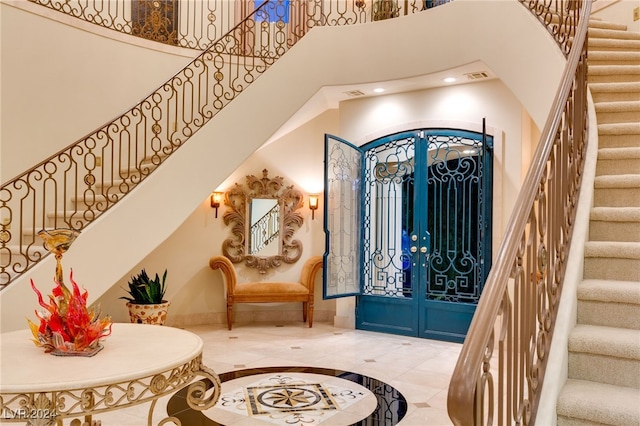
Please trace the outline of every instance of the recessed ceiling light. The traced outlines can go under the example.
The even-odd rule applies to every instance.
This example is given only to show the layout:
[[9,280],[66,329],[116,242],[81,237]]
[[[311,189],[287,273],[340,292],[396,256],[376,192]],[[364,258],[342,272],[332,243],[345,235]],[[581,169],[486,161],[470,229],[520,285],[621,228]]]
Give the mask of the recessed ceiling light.
[[382,88],[375,88],[374,91],[376,93],[382,93],[386,90]]
[[451,83],[456,81],[456,78],[452,77],[446,77],[448,78],[444,78],[443,81],[447,83]]

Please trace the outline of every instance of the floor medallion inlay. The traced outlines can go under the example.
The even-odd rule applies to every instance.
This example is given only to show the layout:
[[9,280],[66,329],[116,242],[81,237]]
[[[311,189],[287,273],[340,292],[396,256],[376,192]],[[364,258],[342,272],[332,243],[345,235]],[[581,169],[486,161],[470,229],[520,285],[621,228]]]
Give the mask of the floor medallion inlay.
[[183,400],[184,396],[179,393],[172,398],[167,407],[169,414],[181,419],[182,424],[210,426],[242,423],[244,419],[252,418],[251,424],[312,425],[394,425],[406,415],[407,403],[404,397],[393,387],[376,379],[347,371],[309,367],[269,367],[258,369],[247,369],[220,374],[222,393],[216,406],[202,413],[190,409]]
[[[258,380],[242,387],[228,386],[239,380],[230,381],[225,388],[234,387],[230,392],[223,391],[216,408],[240,415],[248,415],[269,423],[278,424],[301,424],[310,425],[319,424],[357,404],[368,398],[361,410],[366,410],[366,415],[370,414],[376,407],[375,396],[368,390],[361,386],[349,381],[328,376],[297,373],[296,375],[286,374],[265,375]],[[210,416],[215,419],[215,413],[211,411]]]

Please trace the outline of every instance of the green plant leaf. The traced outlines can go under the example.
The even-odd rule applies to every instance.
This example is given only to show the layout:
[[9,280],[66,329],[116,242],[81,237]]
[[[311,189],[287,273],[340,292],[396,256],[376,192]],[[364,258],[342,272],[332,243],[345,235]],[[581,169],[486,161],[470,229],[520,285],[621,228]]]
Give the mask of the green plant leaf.
[[166,282],[167,270],[165,269],[161,282],[159,275],[156,272],[154,280],[150,279],[145,269],[142,269],[138,275],[132,276],[128,284],[129,288],[128,292],[131,297],[124,296],[119,298],[127,300],[132,303],[143,304],[157,304],[163,302],[166,289]]

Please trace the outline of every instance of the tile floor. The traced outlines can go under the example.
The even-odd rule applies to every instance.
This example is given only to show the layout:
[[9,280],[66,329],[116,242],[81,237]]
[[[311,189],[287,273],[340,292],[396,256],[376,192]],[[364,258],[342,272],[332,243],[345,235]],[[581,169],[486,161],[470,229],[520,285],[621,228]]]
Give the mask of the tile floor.
[[[317,323],[310,329],[304,323],[261,324],[236,324],[231,332],[224,325],[194,326],[185,328],[199,335],[204,342],[203,363],[218,373],[262,367],[289,366],[308,366],[349,371],[377,379],[387,383],[401,392],[408,402],[407,415],[397,424],[401,426],[451,425],[446,410],[447,386],[461,348],[460,344],[355,330],[335,328],[327,323]],[[141,426],[147,424],[147,405],[119,412],[107,413],[100,417],[103,426]],[[154,414],[154,424],[158,423],[163,413],[168,397],[160,400]],[[233,425],[251,425],[257,423],[249,418]],[[332,426],[342,426],[329,420],[323,423]],[[229,391],[223,384],[222,393]]]

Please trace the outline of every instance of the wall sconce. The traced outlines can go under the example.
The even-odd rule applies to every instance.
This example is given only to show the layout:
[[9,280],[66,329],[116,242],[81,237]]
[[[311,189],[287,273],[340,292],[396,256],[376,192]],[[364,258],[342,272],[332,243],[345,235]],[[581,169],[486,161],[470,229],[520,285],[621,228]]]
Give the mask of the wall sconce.
[[221,192],[213,192],[210,197],[210,199],[211,207],[215,209],[215,218],[219,217],[218,216],[218,208],[220,205],[224,194]]
[[309,209],[311,210],[312,214],[312,221],[314,218],[314,214],[316,209],[318,209],[318,205],[319,197],[317,194],[310,194],[309,197]]

